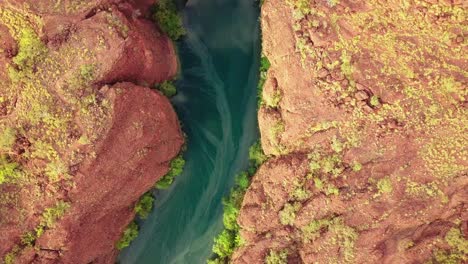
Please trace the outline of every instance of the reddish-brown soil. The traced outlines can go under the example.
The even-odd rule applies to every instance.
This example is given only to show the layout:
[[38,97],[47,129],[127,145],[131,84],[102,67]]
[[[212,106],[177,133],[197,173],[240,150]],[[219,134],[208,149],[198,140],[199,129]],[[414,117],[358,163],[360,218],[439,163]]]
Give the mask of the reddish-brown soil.
[[[176,115],[168,99],[161,94],[146,87],[172,78],[177,72],[177,60],[172,42],[144,17],[153,1],[144,0],[70,1],[0,0],[0,131],[9,126],[16,132],[16,139],[9,153],[0,152],[19,165],[20,176],[0,184],[0,263],[13,260],[13,263],[114,263],[117,252],[115,244],[135,215],[134,206],[139,197],[147,191],[168,171],[170,162],[179,152],[184,141]],[[35,44],[33,51],[40,50],[34,59],[34,64],[16,70],[19,80],[13,80],[12,70],[19,65],[11,60],[21,52],[21,46],[32,46],[31,42],[18,44],[26,36],[22,30],[29,30],[42,44]],[[47,217],[47,210],[56,206],[58,201],[68,205],[64,214],[57,217]],[[27,234],[36,236],[32,243],[24,241]],[[44,232],[37,232],[39,226]],[[47,224],[46,219],[54,219]]]
[[468,115],[466,107],[468,78],[467,7],[464,1],[386,1],[266,0],[262,7],[263,52],[271,63],[263,93],[263,102],[258,114],[264,151],[272,157],[258,170],[245,197],[238,221],[244,243],[233,255],[233,263],[422,263],[466,263],[468,259],[468,212],[466,206],[468,195],[467,129]]

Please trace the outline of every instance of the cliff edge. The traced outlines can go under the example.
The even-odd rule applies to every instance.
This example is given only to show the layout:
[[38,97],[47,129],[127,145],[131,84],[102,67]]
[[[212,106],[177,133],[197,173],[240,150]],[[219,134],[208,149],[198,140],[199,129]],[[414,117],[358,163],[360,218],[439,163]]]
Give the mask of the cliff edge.
[[117,254],[116,245],[125,228],[135,216],[134,207],[140,196],[152,187],[169,169],[169,163],[179,152],[184,141],[175,112],[167,98],[147,87],[172,78],[177,72],[177,61],[172,41],[160,32],[146,16],[152,1],[97,0],[93,1],[1,0],[0,5],[0,248],[1,263],[113,263]]
[[467,4],[462,1],[396,1],[266,0],[262,7],[262,21],[264,64],[271,66],[266,76],[259,116],[263,149],[270,159],[261,166],[245,196],[238,220],[243,241],[232,257],[234,263],[466,263],[468,254],[468,234],[466,202],[468,197],[467,130],[468,118],[467,107]]

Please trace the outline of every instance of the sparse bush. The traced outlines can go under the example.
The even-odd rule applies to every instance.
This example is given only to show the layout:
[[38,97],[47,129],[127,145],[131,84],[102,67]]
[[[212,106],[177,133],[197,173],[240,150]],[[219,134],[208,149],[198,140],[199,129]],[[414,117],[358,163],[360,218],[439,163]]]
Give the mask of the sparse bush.
[[18,165],[18,164],[9,161],[9,159],[4,155],[0,155],[0,184],[2,184],[18,177],[19,176]]
[[70,207],[69,203],[63,201],[59,201],[55,206],[51,208],[47,208],[42,215],[42,217],[40,225],[47,228],[50,228],[54,226],[57,220],[61,218]]
[[260,72],[267,72],[271,66],[271,64],[267,57],[266,56],[262,56],[260,62]]
[[274,250],[270,250],[270,253],[266,256],[265,260],[265,264],[287,264],[288,251],[286,250],[279,251],[279,252]]
[[237,186],[231,192],[229,196],[223,200],[224,211],[223,220],[224,225],[225,229],[236,232],[238,231],[239,227],[237,223],[237,219],[246,189],[242,189],[241,187]]
[[162,31],[166,34],[173,40],[178,40],[182,36],[186,34],[186,32],[183,26],[182,19],[178,13],[177,8],[172,0],[159,0],[155,7],[153,18],[156,22]]
[[15,142],[16,140],[16,132],[13,128],[9,127],[7,127],[2,130],[0,130],[0,151],[9,151]]
[[151,193],[147,193],[141,197],[139,201],[136,205],[134,209],[137,215],[142,219],[146,219],[149,215],[150,214],[153,207],[154,202],[154,198]]
[[173,83],[169,81],[164,81],[164,82],[156,86],[158,87],[155,87],[165,95],[165,96],[170,98],[171,97],[175,96],[177,93],[177,89]]
[[263,91],[263,87],[266,81],[267,75],[267,73],[271,65],[270,62],[266,56],[262,56],[260,62],[260,69],[259,67],[260,76],[257,90],[258,96],[258,107],[260,107],[263,103],[263,97],[262,95]]
[[166,189],[170,187],[170,186],[173,182],[176,176],[180,175],[183,171],[183,169],[185,165],[185,161],[182,156],[181,154],[171,161],[170,165],[170,169],[168,173],[160,180],[156,183],[156,188],[161,189]]
[[121,250],[129,246],[133,240],[137,237],[139,232],[138,227],[138,225],[134,222],[132,222],[126,229],[123,234],[121,239],[117,242],[116,248],[119,250]]
[[260,141],[259,141],[250,147],[249,152],[249,160],[251,161],[255,168],[257,168],[266,161],[268,157],[264,154]]
[[224,258],[231,256],[235,249],[237,245],[236,244],[236,235],[234,232],[227,230],[223,230],[221,234],[215,239],[215,242],[213,248],[213,252],[217,254],[219,257]]
[[309,196],[311,195],[309,191],[304,187],[298,187],[293,191],[292,196],[294,198],[298,201],[302,201],[306,200],[311,197]]
[[13,58],[13,62],[17,65],[20,70],[31,70],[32,68],[38,60],[47,50],[46,46],[42,42],[36,33],[32,29],[28,28],[23,28],[20,32],[20,36],[18,46],[19,44],[19,50],[17,55]]
[[377,183],[377,187],[379,192],[379,194],[390,193],[393,191],[393,187],[390,178],[387,177],[387,178],[380,179]]
[[286,225],[293,225],[296,217],[296,213],[299,209],[300,205],[299,203],[292,204],[290,203],[286,203],[284,207],[279,213],[279,216],[281,224]]
[[32,232],[28,232],[22,236],[21,239],[21,244],[24,246],[32,246],[36,240],[37,238],[36,233]]
[[310,223],[302,228],[302,238],[305,242],[309,242],[314,240],[320,236],[320,230],[326,227],[328,227],[330,221],[327,219],[322,219],[318,220],[315,220]]
[[250,178],[248,173],[246,172],[241,172],[241,173],[237,175],[236,180],[236,184],[241,190],[245,190],[249,187],[250,183]]
[[236,176],[236,183],[227,197],[223,199],[224,213],[223,217],[224,229],[215,239],[213,250],[215,256],[206,263],[210,264],[228,263],[233,252],[241,245],[242,241],[240,234],[240,227],[237,220],[243,200],[245,194],[251,182],[251,178],[255,173],[258,167],[267,159],[262,150],[260,142],[256,142],[249,150],[250,167],[247,172],[242,172]]
[[16,256],[20,249],[18,246],[15,246],[10,252],[6,254],[3,260],[4,264],[14,264],[16,259]]
[[[58,201],[54,207],[46,208],[42,214],[40,220],[39,225],[32,231],[24,233],[21,237],[21,246],[24,247],[33,246],[36,240],[43,235],[44,231],[48,229],[53,228],[55,224],[65,213],[70,207],[69,203],[62,201]],[[9,253],[13,256],[17,253],[13,251]]]
[[50,181],[55,182],[61,179],[59,178],[68,175],[69,168],[62,162],[60,161],[56,161],[54,162],[49,162],[46,167],[45,173],[47,177],[48,177]]
[[354,172],[358,172],[362,170],[362,164],[358,162],[354,162],[353,164],[352,162],[352,169]]
[[374,97],[373,95],[370,99],[370,105],[374,107],[376,107],[380,105],[380,101],[379,97],[374,95]]
[[207,260],[207,264],[227,264],[226,261],[219,258],[214,258],[216,259],[211,259]]

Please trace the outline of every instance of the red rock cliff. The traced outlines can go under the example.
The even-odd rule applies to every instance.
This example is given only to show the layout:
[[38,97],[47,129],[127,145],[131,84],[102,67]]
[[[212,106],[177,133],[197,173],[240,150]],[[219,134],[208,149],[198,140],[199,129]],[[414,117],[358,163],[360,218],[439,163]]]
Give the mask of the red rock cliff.
[[265,0],[262,7],[263,53],[271,62],[263,92],[259,118],[263,149],[271,158],[259,169],[245,197],[238,221],[244,242],[233,256],[234,263],[466,263],[468,254],[468,235],[466,202],[468,197],[467,128],[467,44],[466,1],[431,1]]
[[168,170],[170,160],[178,154],[184,141],[175,112],[166,97],[146,87],[173,77],[177,70],[177,60],[172,42],[144,17],[152,1],[140,0],[130,1],[106,0],[98,1],[0,0],[0,155],[1,159],[0,194],[0,261],[19,263],[113,263],[117,253],[115,245],[125,228],[134,217],[134,205],[140,196],[152,187]]

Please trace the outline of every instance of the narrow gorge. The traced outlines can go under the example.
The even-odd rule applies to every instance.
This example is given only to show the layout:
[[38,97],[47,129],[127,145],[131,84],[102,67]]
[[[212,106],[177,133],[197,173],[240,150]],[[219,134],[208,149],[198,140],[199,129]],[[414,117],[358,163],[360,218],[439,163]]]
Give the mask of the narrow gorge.
[[386,263],[462,264],[468,262],[468,106],[468,3],[458,0],[157,0],[0,0],[0,264],[46,263],[83,264],[273,264]]

